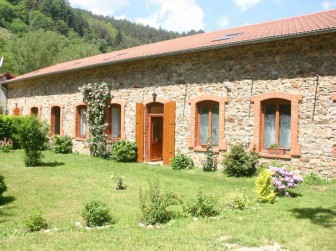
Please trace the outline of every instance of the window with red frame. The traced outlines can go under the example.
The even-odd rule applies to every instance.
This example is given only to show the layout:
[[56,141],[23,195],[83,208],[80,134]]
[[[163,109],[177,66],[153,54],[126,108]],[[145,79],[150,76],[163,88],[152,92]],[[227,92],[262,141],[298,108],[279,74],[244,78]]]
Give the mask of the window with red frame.
[[204,101],[197,104],[198,118],[197,139],[198,145],[205,147],[209,142],[213,146],[218,146],[219,136],[219,103],[214,101]]
[[113,104],[107,109],[106,110],[105,116],[106,118],[107,126],[105,130],[105,135],[106,133],[107,137],[113,140],[117,140],[121,138],[121,105],[117,104]]
[[289,151],[291,143],[291,104],[289,101],[278,99],[265,100],[267,101],[262,102],[261,134],[263,138],[261,142],[262,144],[261,149],[267,149],[272,145],[276,145]]
[[87,134],[87,117],[86,119],[87,113],[87,108],[85,105],[81,105],[76,107],[76,137],[79,138],[86,138]]

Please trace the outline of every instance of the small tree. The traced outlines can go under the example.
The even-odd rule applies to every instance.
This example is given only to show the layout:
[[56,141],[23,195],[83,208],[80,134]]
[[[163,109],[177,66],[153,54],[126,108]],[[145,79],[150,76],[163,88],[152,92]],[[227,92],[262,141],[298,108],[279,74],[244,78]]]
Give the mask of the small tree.
[[29,116],[24,119],[22,124],[19,130],[19,135],[20,143],[24,149],[25,153],[24,161],[26,166],[36,166],[40,163],[43,156],[41,151],[43,150],[44,145],[47,140],[48,126],[44,123],[40,122],[35,116]]
[[217,168],[217,163],[214,159],[214,155],[211,144],[209,143],[208,142],[206,149],[206,153],[205,151],[206,158],[203,162],[203,166],[202,167],[203,171],[215,171]]

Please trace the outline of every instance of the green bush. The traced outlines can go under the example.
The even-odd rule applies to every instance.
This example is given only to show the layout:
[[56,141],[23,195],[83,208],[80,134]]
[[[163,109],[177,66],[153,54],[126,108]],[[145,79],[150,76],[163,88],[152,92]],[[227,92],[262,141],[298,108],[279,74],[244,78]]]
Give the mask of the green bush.
[[69,136],[61,136],[55,135],[55,136],[52,140],[52,145],[51,149],[56,153],[65,154],[72,153],[72,146],[73,148],[72,138]]
[[256,170],[256,166],[258,162],[258,154],[254,152],[250,152],[250,153],[247,152],[242,144],[236,144],[231,147],[231,152],[227,153],[224,157],[223,164],[225,168],[224,172],[228,174],[228,176],[233,176],[237,177],[246,176],[251,176],[255,174]]
[[110,210],[108,205],[105,203],[101,201],[97,200],[93,200],[88,202],[87,202],[81,212],[81,216],[82,216],[87,226],[102,226],[112,222],[112,218],[110,214]]
[[166,192],[167,191],[162,191],[160,186],[158,182],[149,184],[149,189],[145,190],[140,190],[139,198],[140,200],[140,207],[142,214],[141,221],[145,224],[164,223],[168,221],[172,218],[172,212],[168,210],[168,207],[175,204],[175,202],[172,195]]
[[256,187],[257,197],[258,201],[265,203],[270,202],[268,203],[272,203],[275,201],[276,195],[275,190],[272,179],[271,178],[273,174],[272,172],[267,169],[262,170],[257,177],[256,182]]
[[172,168],[176,170],[181,169],[190,169],[194,167],[194,165],[193,160],[184,154],[183,154],[180,152],[178,152],[178,153],[175,157],[171,159],[171,164]]
[[137,148],[135,143],[133,142],[121,140],[114,143],[113,142],[111,155],[112,159],[118,162],[134,162],[136,161],[137,153]]
[[0,140],[4,140],[5,138],[10,139],[13,141],[13,149],[17,149],[21,148],[21,146],[19,138],[19,129],[26,117],[20,116],[4,115],[0,115]]
[[229,207],[233,209],[245,210],[243,209],[247,208],[248,202],[248,200],[245,194],[243,193],[237,193],[233,195],[229,198]]
[[116,190],[126,190],[127,187],[124,181],[124,178],[119,176],[113,177],[114,180],[116,185]]
[[332,183],[335,183],[336,179],[328,179],[320,176],[314,173],[310,173],[306,175],[305,174],[303,183],[309,185],[324,185]]
[[21,126],[19,128],[19,136],[20,142],[25,152],[24,160],[25,166],[36,166],[40,163],[43,156],[41,151],[42,151],[47,140],[47,135],[48,129],[47,125],[41,122],[34,116],[29,116],[24,119]]
[[188,204],[185,209],[185,212],[190,214],[195,217],[208,217],[218,215],[218,211],[215,209],[216,201],[214,198],[206,196],[201,192],[203,191],[199,191],[196,200],[190,201],[189,200]]
[[33,212],[24,222],[24,224],[26,228],[29,232],[38,231],[45,229],[49,226],[48,225],[46,221],[43,217],[43,214],[41,210],[35,210],[37,211],[33,211]]
[[3,193],[7,191],[7,187],[3,176],[1,174],[0,176],[0,197],[2,197]]

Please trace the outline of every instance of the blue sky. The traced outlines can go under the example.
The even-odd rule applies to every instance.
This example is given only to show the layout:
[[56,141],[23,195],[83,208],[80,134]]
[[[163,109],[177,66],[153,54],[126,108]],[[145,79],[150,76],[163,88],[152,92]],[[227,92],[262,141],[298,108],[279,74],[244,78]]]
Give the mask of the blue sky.
[[193,29],[197,30],[202,29],[206,31],[211,31],[261,22],[306,14],[336,8],[336,0],[92,0],[88,1],[78,0],[68,0],[73,7],[89,10],[95,13],[122,19],[126,18],[131,21],[140,23],[154,27],[181,32]]

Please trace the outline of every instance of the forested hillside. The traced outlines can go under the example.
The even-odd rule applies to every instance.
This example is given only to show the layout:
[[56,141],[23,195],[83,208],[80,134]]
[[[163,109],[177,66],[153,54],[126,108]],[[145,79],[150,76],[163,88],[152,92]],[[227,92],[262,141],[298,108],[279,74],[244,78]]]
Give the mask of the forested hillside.
[[192,31],[182,34],[133,23],[127,20],[118,20],[111,17],[98,16],[86,11],[72,8],[67,0],[0,0],[0,56],[5,58],[3,66],[0,69],[0,73],[8,71],[16,75],[26,73],[47,66],[62,62],[98,54],[135,46],[198,33],[204,31]]

